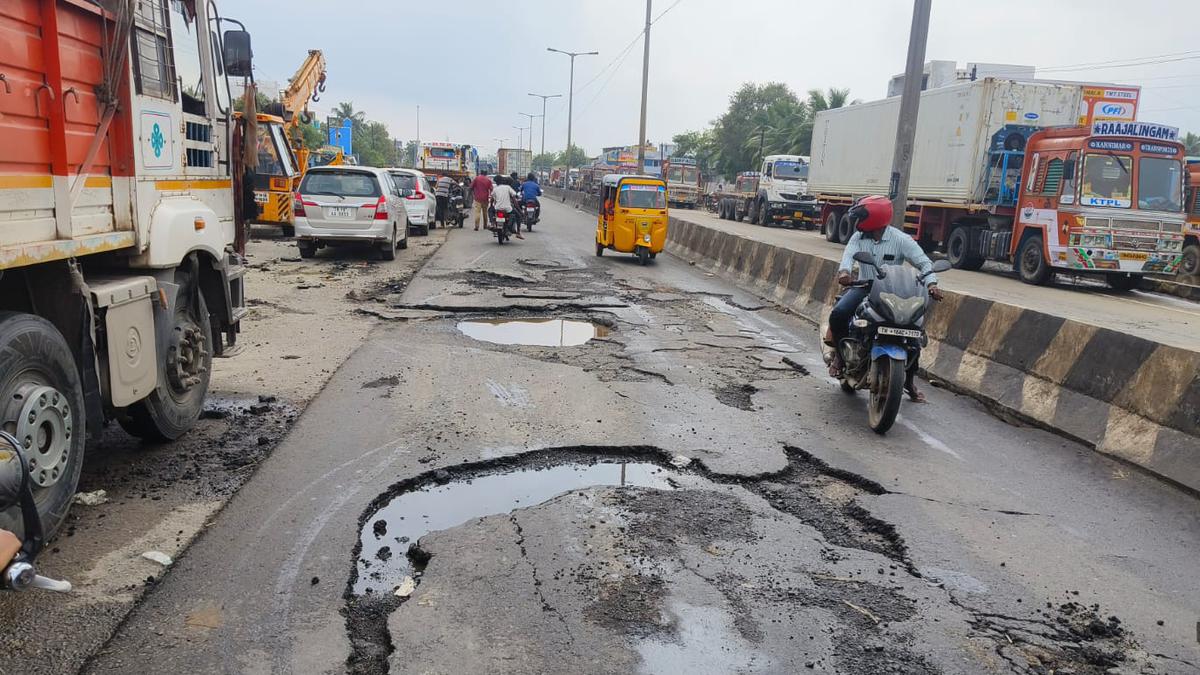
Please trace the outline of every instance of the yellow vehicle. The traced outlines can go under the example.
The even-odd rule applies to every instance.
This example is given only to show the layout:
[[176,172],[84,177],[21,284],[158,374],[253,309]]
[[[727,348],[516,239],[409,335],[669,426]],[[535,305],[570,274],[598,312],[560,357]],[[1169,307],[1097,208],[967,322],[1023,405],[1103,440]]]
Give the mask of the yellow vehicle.
[[601,257],[606,249],[635,254],[644,266],[662,251],[666,241],[668,221],[667,186],[663,180],[651,176],[610,174],[602,179],[600,189],[600,209],[596,234],[596,255]]
[[[259,162],[253,186],[258,212],[255,223],[279,225],[288,237],[294,234],[293,196],[310,164],[310,152],[304,144],[300,125],[312,121],[307,109],[309,101],[319,101],[319,94],[325,90],[326,64],[321,50],[311,50],[285,90],[280,93],[279,103],[268,107],[257,115]],[[320,163],[326,165],[340,165],[346,162],[338,150],[334,159]],[[280,147],[288,149],[281,152]]]

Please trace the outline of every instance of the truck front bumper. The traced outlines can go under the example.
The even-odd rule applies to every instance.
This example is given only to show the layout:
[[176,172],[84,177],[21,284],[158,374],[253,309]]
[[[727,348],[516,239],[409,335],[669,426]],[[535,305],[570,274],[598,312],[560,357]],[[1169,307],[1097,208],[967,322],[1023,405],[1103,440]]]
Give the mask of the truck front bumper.
[[796,223],[819,223],[821,210],[819,204],[814,201],[804,201],[800,202],[768,202],[768,215],[771,220],[778,221],[790,221]]

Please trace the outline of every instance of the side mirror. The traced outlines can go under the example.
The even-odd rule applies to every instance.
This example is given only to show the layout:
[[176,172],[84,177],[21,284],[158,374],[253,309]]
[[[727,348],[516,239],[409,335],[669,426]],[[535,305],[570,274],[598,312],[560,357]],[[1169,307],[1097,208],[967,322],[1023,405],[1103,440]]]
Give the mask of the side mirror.
[[854,254],[852,259],[862,264],[869,265],[873,267],[877,267],[874,257],[870,254],[864,251],[861,251]]
[[251,43],[251,38],[249,32],[242,30],[229,30],[224,33],[223,40],[223,57],[226,74],[235,77],[250,77],[252,73],[252,65],[253,57]]
[[941,273],[946,272],[952,269],[952,265],[948,260],[935,260],[932,265],[932,271],[935,273]]

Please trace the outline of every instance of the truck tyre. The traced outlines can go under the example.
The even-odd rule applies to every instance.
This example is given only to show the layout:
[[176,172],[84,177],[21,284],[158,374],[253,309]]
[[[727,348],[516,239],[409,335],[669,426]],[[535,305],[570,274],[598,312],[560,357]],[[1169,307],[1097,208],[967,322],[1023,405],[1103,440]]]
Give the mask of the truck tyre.
[[1193,276],[1200,275],[1200,245],[1196,244],[1190,244],[1184,247],[1182,254],[1182,262],[1177,273],[1184,276]]
[[180,271],[175,275],[180,287],[175,306],[172,332],[168,339],[169,345],[165,353],[159,353],[160,365],[163,371],[158,387],[146,398],[128,407],[117,420],[128,433],[151,442],[168,442],[179,438],[193,426],[201,413],[211,377],[212,361],[212,330],[206,303],[197,283],[186,272]]
[[1142,280],[1142,275],[1120,273],[1106,275],[1106,281],[1109,287],[1116,291],[1125,292],[1137,289],[1140,285]]
[[976,252],[970,250],[970,227],[958,227],[952,231],[947,242],[947,256],[953,268],[971,271],[979,270],[985,262],[985,258]]
[[[62,525],[73,498],[83,462],[86,438],[85,407],[80,379],[72,353],[61,333],[51,323],[37,316],[12,312],[0,312],[0,426],[23,442],[25,455],[29,462],[34,495],[47,537],[52,536]],[[0,527],[22,536],[23,525],[19,507],[0,512]]]
[[847,215],[842,215],[839,220],[838,229],[838,235],[837,242],[843,245],[848,244],[849,240],[853,236],[855,228]]
[[1016,264],[1019,277],[1023,282],[1034,285],[1043,285],[1048,282],[1052,274],[1052,270],[1045,258],[1043,250],[1043,238],[1039,235],[1034,235],[1026,238],[1019,251]]
[[839,219],[837,211],[831,211],[825,220],[824,229],[824,234],[827,241],[834,243],[838,242]]
[[769,223],[769,206],[765,200],[760,200],[757,210],[757,221],[760,226],[767,226]]

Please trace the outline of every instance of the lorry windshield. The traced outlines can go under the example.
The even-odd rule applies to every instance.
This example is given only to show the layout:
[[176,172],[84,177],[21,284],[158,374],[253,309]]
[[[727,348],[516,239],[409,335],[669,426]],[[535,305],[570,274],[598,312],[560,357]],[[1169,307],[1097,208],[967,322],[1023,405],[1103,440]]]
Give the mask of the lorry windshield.
[[684,171],[683,167],[674,166],[668,168],[667,179],[673,182],[683,182]]
[[1182,210],[1182,165],[1178,160],[1158,157],[1142,157],[1139,161],[1138,208],[1152,210],[1177,212]]
[[647,185],[626,185],[621,188],[619,200],[619,205],[624,208],[645,209],[666,209],[666,192],[661,186]]
[[774,165],[774,177],[786,180],[803,180],[807,179],[808,173],[808,165],[800,162],[786,161],[777,161]]
[[682,182],[690,184],[698,184],[699,180],[699,169],[695,167],[683,167],[683,178]]
[[1088,154],[1085,159],[1082,180],[1080,204],[1086,206],[1129,208],[1132,203],[1132,158],[1126,155],[1106,154]]
[[757,188],[757,177],[742,177],[737,179],[736,184],[736,190],[739,192],[754,192]]

